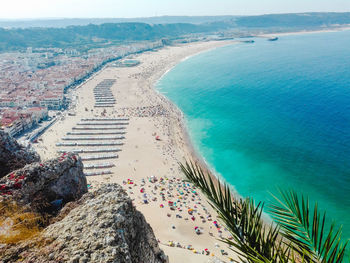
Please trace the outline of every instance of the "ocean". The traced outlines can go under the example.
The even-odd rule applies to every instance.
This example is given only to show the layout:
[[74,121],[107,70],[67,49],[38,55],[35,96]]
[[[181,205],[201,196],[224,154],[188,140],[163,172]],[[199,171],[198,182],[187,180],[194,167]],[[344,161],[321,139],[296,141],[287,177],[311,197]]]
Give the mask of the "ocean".
[[253,197],[257,201],[263,201],[267,205],[274,201],[273,195],[278,195],[279,189],[285,190],[292,189],[309,196],[311,200],[319,203],[320,208],[327,211],[327,217],[343,225],[343,238],[350,238],[350,31],[318,33],[281,36],[278,41],[268,41],[262,38],[256,38],[253,44],[241,43],[227,46],[199,54],[183,61],[162,77],[156,87],[184,112],[189,133],[195,148],[203,157],[210,167],[236,189],[240,195]]

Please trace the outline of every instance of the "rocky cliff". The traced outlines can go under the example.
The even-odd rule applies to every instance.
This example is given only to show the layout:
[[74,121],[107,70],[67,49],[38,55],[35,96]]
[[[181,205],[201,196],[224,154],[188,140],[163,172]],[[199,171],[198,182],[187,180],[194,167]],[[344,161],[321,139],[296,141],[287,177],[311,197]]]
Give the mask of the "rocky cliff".
[[20,169],[26,165],[34,162],[38,162],[41,158],[36,153],[28,150],[24,147],[18,144],[16,140],[11,137],[6,133],[0,129],[0,178],[4,176],[10,172],[16,169]]
[[64,261],[69,259],[73,262],[128,262],[132,263],[141,262],[157,263],[166,262],[166,258],[163,252],[159,249],[157,241],[150,226],[145,220],[144,216],[138,211],[134,207],[131,200],[120,186],[116,184],[105,185],[93,193],[85,194],[81,201],[83,203],[78,207],[74,209],[62,220],[48,227],[43,236],[54,239],[54,249],[50,255],[50,260],[59,260]]
[[[75,263],[92,262],[139,263],[161,263],[168,262],[167,258],[159,247],[157,241],[151,228],[141,213],[135,209],[131,200],[120,186],[116,184],[109,184],[103,186],[95,192],[85,194],[78,202],[69,204],[62,210],[61,214],[67,214],[63,219],[47,227],[42,233],[40,237],[16,247],[3,247],[2,254],[0,249],[1,262],[24,262],[28,263],[33,262],[39,263],[54,262],[68,262]],[[44,245],[38,246],[39,243]]]
[[[44,162],[35,162],[13,171],[0,178],[0,243],[0,263],[25,262],[45,263],[50,262],[68,262],[81,263],[85,262],[148,263],[159,263],[168,262],[167,258],[159,247],[151,227],[145,220],[144,216],[134,208],[131,200],[121,186],[114,184],[105,185],[93,192],[87,192],[87,184],[80,156],[70,153],[61,155],[55,159]],[[11,155],[21,161],[21,167],[26,163],[38,160],[37,155],[27,152],[17,144],[9,137],[3,136],[0,158],[0,163],[5,163],[11,158],[3,154],[12,150]],[[19,159],[22,151],[23,159]],[[7,170],[13,166],[7,166]]]
[[14,171],[0,179],[0,196],[14,200],[22,205],[29,205],[35,212],[48,212],[60,209],[65,203],[79,199],[83,194],[87,192],[87,183],[86,178],[83,172],[83,165],[79,156],[71,153],[69,154],[63,154],[55,159],[41,163],[39,162],[27,165],[23,168]]

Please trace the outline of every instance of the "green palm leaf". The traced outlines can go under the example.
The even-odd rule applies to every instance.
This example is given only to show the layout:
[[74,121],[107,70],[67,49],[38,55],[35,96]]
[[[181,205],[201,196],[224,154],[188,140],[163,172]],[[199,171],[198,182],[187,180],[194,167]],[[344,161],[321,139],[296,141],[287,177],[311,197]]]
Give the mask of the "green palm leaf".
[[219,181],[215,183],[207,171],[205,174],[198,165],[187,161],[184,165],[180,164],[182,170],[186,177],[204,193],[207,197],[211,206],[216,210],[220,219],[232,235],[233,240],[223,239],[222,241],[230,245],[233,249],[240,257],[240,262],[268,263],[275,262],[293,262],[294,257],[288,246],[285,245],[279,233],[279,227],[272,224],[268,225],[262,219],[263,203],[256,205],[252,199],[236,199],[233,195],[228,185]]
[[302,196],[298,196],[295,192],[291,191],[287,192],[281,191],[282,201],[275,197],[279,204],[271,206],[271,213],[274,220],[281,226],[283,236],[289,241],[291,248],[305,258],[310,262],[334,263],[342,262],[348,241],[342,244],[341,239],[341,228],[335,231],[335,224],[333,223],[328,231],[326,229],[326,213],[320,214],[317,203],[313,207],[313,213],[310,209],[309,199]]
[[346,248],[348,242],[342,244],[341,239],[341,228],[336,231],[334,222],[328,231],[326,229],[326,213],[321,214],[316,203],[311,210],[308,198],[297,195],[294,191],[286,192],[281,192],[282,197],[282,201],[276,198],[279,204],[271,206],[271,213],[273,218],[278,224],[268,224],[262,220],[263,203],[255,205],[254,201],[249,198],[243,199],[234,197],[228,185],[219,181],[221,180],[214,181],[208,172],[204,172],[198,165],[191,162],[187,162],[179,165],[186,177],[204,193],[207,197],[211,206],[216,210],[219,218],[232,235],[233,240],[223,239],[221,240],[229,245],[241,257],[239,262],[262,263],[302,263],[306,262],[329,263],[339,263],[343,261]]

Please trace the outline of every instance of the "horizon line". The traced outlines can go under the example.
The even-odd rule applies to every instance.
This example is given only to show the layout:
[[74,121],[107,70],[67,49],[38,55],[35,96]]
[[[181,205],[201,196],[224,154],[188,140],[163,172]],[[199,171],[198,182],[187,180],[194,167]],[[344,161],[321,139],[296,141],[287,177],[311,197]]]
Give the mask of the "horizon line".
[[34,17],[12,18],[0,18],[0,21],[16,21],[39,20],[63,20],[68,19],[66,20],[73,19],[145,19],[150,18],[173,17],[227,17],[232,16],[232,17],[255,16],[274,15],[299,14],[322,13],[339,13],[337,14],[346,13],[350,13],[350,11],[342,11],[344,12],[336,11],[306,11],[302,12],[283,12],[269,13],[253,14],[237,15],[233,14],[217,15],[160,15],[150,16],[128,17]]

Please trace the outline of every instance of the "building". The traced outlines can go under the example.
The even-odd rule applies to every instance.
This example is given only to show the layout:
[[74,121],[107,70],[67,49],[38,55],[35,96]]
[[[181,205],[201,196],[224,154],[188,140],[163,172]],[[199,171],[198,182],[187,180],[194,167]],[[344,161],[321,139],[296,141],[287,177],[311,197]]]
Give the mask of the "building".
[[40,99],[40,107],[45,107],[50,110],[58,110],[62,109],[64,101],[64,99],[63,94],[49,94],[42,96]]
[[35,123],[37,123],[48,118],[48,112],[47,108],[41,107],[34,107],[32,108],[28,108],[26,111],[31,114],[32,114],[32,118]]
[[0,121],[1,125],[1,129],[8,133],[9,135],[14,136],[18,135],[33,127],[37,125],[39,121],[46,119],[48,117],[48,113],[47,108],[38,107],[35,107],[23,110],[15,108],[7,109],[3,110]]
[[24,126],[27,126],[27,121],[22,119],[20,115],[17,110],[9,109],[3,111],[1,119],[1,129],[2,129],[9,134],[9,135],[14,136],[20,133],[24,130]]

